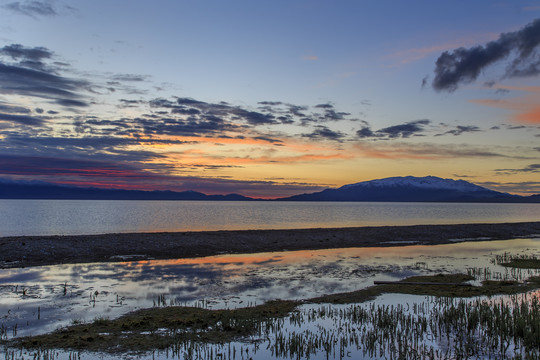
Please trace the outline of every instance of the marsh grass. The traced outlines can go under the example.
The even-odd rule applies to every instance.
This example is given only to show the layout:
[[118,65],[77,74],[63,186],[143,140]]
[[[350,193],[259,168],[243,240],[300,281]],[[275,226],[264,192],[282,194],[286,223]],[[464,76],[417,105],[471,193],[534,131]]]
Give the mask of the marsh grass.
[[540,269],[540,259],[536,254],[531,254],[513,255],[506,252],[500,255],[496,255],[492,262],[505,267],[524,269]]
[[211,310],[193,307],[165,307],[141,310],[126,315],[114,320],[103,318],[97,318],[91,323],[73,325],[48,334],[12,340],[19,346],[27,348],[56,348],[98,351],[112,351],[116,352],[140,350],[163,349],[178,343],[193,342],[204,342],[217,343],[228,342],[260,333],[262,326],[270,318],[281,318],[293,311],[299,303],[292,301],[272,301],[263,305],[233,310]]
[[[364,356],[402,359],[409,358],[463,358],[479,354],[505,354],[514,348],[524,355],[533,354],[535,336],[540,340],[539,310],[538,301],[527,298],[524,303],[485,303],[468,299],[474,297],[499,294],[518,294],[540,287],[540,278],[533,278],[527,283],[511,281],[484,281],[482,286],[457,286],[452,283],[464,283],[475,278],[466,274],[439,275],[417,276],[402,280],[416,285],[391,284],[374,286],[350,293],[329,295],[302,301],[272,301],[265,304],[232,310],[210,310],[203,307],[169,306],[140,310],[113,320],[98,318],[87,324],[75,324],[49,334],[3,341],[7,346],[31,349],[61,349],[114,352],[162,350],[177,357],[209,359],[216,358],[226,359],[249,358],[248,353],[261,346],[274,357],[307,358],[319,352],[330,358],[344,358],[352,351],[360,351]],[[406,306],[368,305],[362,303],[385,293],[398,293],[427,296],[427,301]],[[242,341],[245,345],[229,345],[235,341]],[[437,285],[420,285],[431,281]],[[159,305],[166,303],[163,297]],[[533,304],[529,310],[525,304]],[[481,352],[487,347],[490,352]]]

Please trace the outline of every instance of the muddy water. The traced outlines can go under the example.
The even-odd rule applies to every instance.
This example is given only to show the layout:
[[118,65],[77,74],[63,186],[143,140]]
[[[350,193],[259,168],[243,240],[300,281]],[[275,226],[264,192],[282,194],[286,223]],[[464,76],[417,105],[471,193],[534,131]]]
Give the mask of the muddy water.
[[300,299],[334,293],[351,291],[371,286],[374,280],[395,280],[414,275],[444,272],[465,272],[469,269],[489,267],[493,277],[509,276],[505,269],[491,263],[494,254],[509,252],[516,254],[540,254],[540,239],[515,239],[504,241],[458,242],[448,245],[341,249],[213,256],[195,259],[160,260],[62,265],[3,270],[0,274],[0,326],[4,328],[4,337],[20,336],[48,332],[59,327],[79,322],[91,321],[97,318],[114,318],[135,309],[167,305],[196,305],[211,308],[232,308],[258,304],[273,299]]

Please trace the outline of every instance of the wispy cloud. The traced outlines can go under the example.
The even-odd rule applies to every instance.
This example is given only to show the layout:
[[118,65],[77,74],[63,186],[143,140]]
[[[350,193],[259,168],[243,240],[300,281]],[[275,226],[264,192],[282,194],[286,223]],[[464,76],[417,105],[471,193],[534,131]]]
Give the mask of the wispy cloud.
[[482,131],[479,127],[475,126],[465,126],[459,125],[454,129],[452,129],[440,134],[436,134],[435,136],[441,136],[449,134],[456,136],[463,135],[461,134],[468,133],[473,133]]
[[194,190],[209,194],[216,194],[239,193],[257,197],[275,197],[291,195],[301,192],[316,191],[322,189],[321,185],[304,182],[275,180],[238,180],[222,178],[193,176],[173,176],[165,174],[153,173],[124,163],[54,157],[24,156],[10,156],[0,155],[0,176],[13,179],[38,179],[59,184],[72,185],[84,187],[92,187],[147,190],[170,190],[179,191]]
[[502,98],[482,99],[472,99],[470,102],[482,105],[487,106],[510,110],[512,114],[510,120],[522,124],[527,124],[531,125],[540,124],[540,106],[538,105],[540,101],[540,87],[534,86],[521,87],[509,86],[500,86],[498,85],[493,87],[497,89],[501,88],[510,91],[505,95],[510,96],[516,92],[520,93],[518,96]]
[[43,126],[45,123],[45,119],[42,117],[37,117],[26,115],[22,115],[10,114],[0,113],[0,122],[6,122],[19,124],[31,126]]
[[459,145],[426,143],[418,144],[411,144],[402,142],[394,143],[385,143],[361,143],[354,146],[363,156],[372,158],[387,159],[407,159],[430,160],[453,159],[476,158],[515,158],[524,159],[520,156],[507,155],[505,152],[497,152],[491,147],[483,147],[460,144]]
[[432,45],[428,45],[421,47],[406,49],[397,51],[387,56],[386,59],[389,59],[394,62],[394,66],[397,64],[403,65],[424,59],[425,58],[449,49],[460,47],[469,46],[491,40],[496,39],[497,35],[492,33],[487,33],[485,34],[479,34],[462,38],[441,44]]
[[83,93],[89,89],[90,83],[85,80],[69,78],[58,74],[59,68],[53,65],[49,66],[43,61],[52,58],[54,53],[43,47],[28,48],[18,44],[14,44],[0,48],[0,56],[12,62],[0,61],[0,93],[5,94],[29,96],[51,100],[60,105],[68,107],[83,107],[88,105],[88,101]]
[[524,173],[540,173],[540,164],[530,164],[525,167],[519,168],[499,169],[495,169],[495,171],[499,174],[503,174]]
[[3,6],[3,8],[11,11],[17,13],[35,18],[42,16],[54,16],[58,13],[50,2],[40,1],[16,1],[7,4]]
[[475,181],[475,184],[492,189],[497,191],[504,192],[512,193],[514,194],[531,195],[540,193],[540,181],[530,181],[508,182],[501,182],[487,181],[483,182],[479,181]]

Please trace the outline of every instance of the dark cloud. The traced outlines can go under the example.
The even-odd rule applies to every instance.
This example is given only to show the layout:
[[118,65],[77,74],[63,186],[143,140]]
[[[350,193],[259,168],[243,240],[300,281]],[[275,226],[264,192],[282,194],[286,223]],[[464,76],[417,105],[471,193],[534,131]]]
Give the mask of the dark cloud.
[[176,107],[171,110],[172,115],[173,114],[190,115],[196,115],[201,114],[201,111],[195,108]]
[[[88,187],[123,188],[128,187],[133,189],[148,190],[168,190],[179,191],[192,190],[210,194],[221,194],[238,193],[253,196],[269,197],[286,196],[304,192],[320,191],[323,187],[319,185],[291,182],[287,183],[277,182],[271,180],[251,181],[236,180],[223,178],[209,178],[185,176],[174,176],[161,173],[154,173],[134,166],[130,163],[101,160],[95,160],[88,157],[73,158],[45,156],[17,156],[0,154],[0,175],[19,181],[40,179],[44,181]],[[213,165],[204,165],[210,169]]]
[[489,42],[482,46],[477,46],[470,48],[458,48],[451,52],[443,52],[436,61],[435,76],[432,85],[436,91],[455,91],[460,84],[469,83],[476,80],[480,73],[489,65],[507,58],[511,58],[502,77],[532,76],[540,74],[540,59],[539,55],[540,33],[540,20],[539,18],[518,31],[501,34],[497,40]]
[[66,107],[85,107],[90,105],[86,102],[72,99],[56,99],[56,103]]
[[273,114],[266,114],[254,111],[247,111],[239,108],[235,108],[231,113],[237,118],[242,119],[246,121],[253,126],[269,124],[274,124],[278,123]]
[[301,136],[313,139],[326,139],[330,140],[341,141],[346,135],[340,132],[336,131],[334,131],[325,126],[319,125],[318,125],[312,133],[308,134],[304,134]]
[[509,169],[496,169],[495,172],[500,173],[506,174],[519,173],[540,173],[540,164],[531,164],[523,168]]
[[260,140],[265,141],[271,143],[278,144],[284,142],[281,140],[272,138],[264,136],[257,136],[253,138],[256,140]]
[[31,110],[27,108],[20,106],[16,106],[0,102],[0,111],[5,113],[14,114],[30,114]]
[[[145,82],[150,76],[135,74],[107,74],[109,81],[103,84],[96,80],[91,81],[71,78],[63,75],[71,70],[69,64],[64,62],[52,61],[56,54],[44,47],[26,47],[20,44],[12,44],[0,48],[0,93],[39,97],[56,102],[58,104],[69,108],[89,106],[88,94],[102,95],[119,90],[127,94],[145,94],[146,90],[131,86],[130,83]],[[101,76],[95,76],[98,80]]]
[[377,136],[367,125],[356,132],[357,136],[360,138],[366,138],[377,137]]
[[275,101],[262,101],[257,104],[262,105],[259,109],[268,113],[274,114],[276,122],[283,124],[294,124],[308,127],[318,123],[322,124],[330,122],[341,121],[345,120],[352,121],[357,121],[357,119],[350,117],[350,113],[338,111],[336,110],[334,105],[330,103],[318,104],[311,109],[307,106],[286,103]]
[[162,135],[185,136],[210,136],[221,137],[227,132],[241,132],[244,127],[232,123],[220,117],[212,115],[206,115],[204,116],[183,118],[164,117],[148,118],[139,117],[131,120],[131,124],[136,128],[141,129],[141,132],[147,135]]
[[120,107],[124,108],[131,107],[137,107],[142,104],[145,104],[146,102],[142,100],[135,100],[121,99],[119,100],[121,104]]
[[172,101],[167,99],[161,98],[157,98],[149,101],[149,105],[152,107],[159,108],[172,108],[176,107],[176,106],[175,102]]
[[429,125],[432,121],[426,119],[419,120],[408,122],[404,124],[396,125],[384,128],[376,131],[372,131],[369,126],[364,122],[365,126],[356,132],[357,137],[362,138],[376,138],[385,139],[404,138],[408,138],[412,136],[419,136],[420,133],[424,132],[424,126]]
[[96,161],[92,161],[77,159],[72,159],[36,156],[22,156],[0,155],[0,172],[5,175],[40,175],[53,174],[57,175],[71,173],[82,172],[90,169],[119,168],[115,165]]
[[[148,144],[180,144],[193,143],[179,140],[159,139],[150,139],[113,137],[99,136],[75,137],[33,137],[18,135],[8,135],[5,141],[22,145],[31,146],[35,148],[42,147],[53,147],[65,150],[74,151],[78,151],[101,150],[106,150],[114,153],[113,148],[121,146]],[[160,155],[152,153],[156,157],[160,157]]]
[[422,89],[426,87],[429,79],[429,76],[426,76],[422,79],[421,86]]
[[420,120],[409,122],[404,124],[388,127],[377,131],[377,133],[385,135],[391,138],[399,138],[397,137],[407,138],[416,134],[424,131],[424,125],[428,125],[432,121],[425,119]]
[[445,133],[434,135],[436,136],[440,136],[444,135],[449,134],[456,136],[461,135],[464,133],[477,132],[482,131],[479,127],[475,126],[462,126],[458,125],[455,129],[444,132]]
[[434,159],[445,158],[503,158],[522,159],[522,157],[509,156],[501,153],[494,152],[492,148],[486,148],[470,146],[462,144],[458,145],[445,145],[425,143],[413,145],[401,143],[393,143],[388,146],[383,147],[382,150],[375,148],[377,147],[372,148],[382,152],[390,157],[417,157]]
[[476,178],[476,176],[467,175],[461,174],[453,174],[452,176],[456,178]]
[[121,162],[129,162],[133,167],[151,160],[151,164],[147,163],[144,167],[166,172],[169,166],[158,161],[165,156],[150,150],[135,150],[129,147],[135,145],[152,145],[156,144],[173,145],[192,143],[178,140],[107,136],[64,137],[52,136],[45,136],[38,134],[33,135],[29,133],[23,134],[19,131],[13,133],[5,132],[4,137],[0,142],[0,154],[5,154],[32,157],[38,156],[65,158],[80,158],[84,159],[91,158],[96,161]]
[[42,16],[53,16],[58,15],[56,11],[50,3],[41,1],[15,1],[17,2],[12,2],[5,5],[2,7],[11,11],[25,15],[33,17]]
[[[177,98],[174,102],[168,99],[158,98],[150,101],[149,103],[152,108],[162,108],[169,109],[172,114],[185,115],[189,117],[176,120],[176,125],[187,128],[202,127],[215,131],[219,130],[216,126],[221,124],[230,130],[239,127],[231,122],[242,122],[254,126],[280,123],[274,114],[248,110],[238,106],[233,106],[224,102],[216,103],[209,103],[189,98]],[[169,123],[173,120],[169,118]]]
[[208,103],[200,101],[190,98],[178,98],[177,101],[178,104],[182,105],[201,106],[205,106],[209,105]]
[[475,181],[476,184],[485,187],[495,190],[503,192],[516,193],[531,194],[536,194],[540,193],[540,182],[536,181],[512,182],[503,183],[497,182],[481,182]]
[[125,81],[130,82],[141,82],[145,81],[150,77],[146,75],[132,74],[117,74],[110,77],[117,82]]
[[13,44],[0,48],[0,55],[8,57],[15,61],[17,61],[19,66],[27,67],[37,69],[43,69],[45,66],[43,60],[50,59],[54,54],[46,48],[42,47],[37,47],[31,48],[25,47],[19,44]]
[[283,105],[283,103],[278,101],[262,101],[257,103],[261,105],[265,105],[274,106]]
[[0,63],[0,93],[5,94],[12,94],[36,97],[52,100],[59,104],[67,106],[86,106],[87,104],[79,92],[88,88],[89,82],[82,80],[75,80],[58,75],[53,72],[28,68]]
[[43,118],[30,116],[26,115],[19,115],[0,113],[0,122],[3,121],[14,123],[22,125],[33,126],[42,126],[45,124],[45,120]]
[[328,109],[333,109],[333,105],[327,103],[325,104],[321,104],[315,105],[315,108]]
[[85,158],[68,158],[44,156],[22,156],[0,155],[0,174],[5,175],[28,176],[40,176],[44,177],[51,176],[58,178],[64,177],[65,180],[71,177],[78,177],[83,179],[90,178],[97,178],[106,181],[117,178],[127,181],[131,179],[141,180],[146,178],[151,179],[157,176],[132,166],[125,163],[96,160]]
[[[333,109],[326,109],[326,110],[323,116],[323,117],[319,120],[323,122],[330,121],[335,121],[344,120],[346,116],[352,115],[350,113],[342,112],[337,112]],[[349,119],[352,120],[354,119]]]
[[309,107],[305,106],[295,105],[291,104],[287,104],[288,111],[289,111],[291,115],[301,118],[305,118],[307,114],[303,113],[309,109]]

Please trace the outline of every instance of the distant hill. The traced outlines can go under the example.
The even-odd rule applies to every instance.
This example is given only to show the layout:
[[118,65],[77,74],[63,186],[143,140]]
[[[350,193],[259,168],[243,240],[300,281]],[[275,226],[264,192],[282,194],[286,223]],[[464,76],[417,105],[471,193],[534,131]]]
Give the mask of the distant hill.
[[385,202],[520,202],[540,202],[540,195],[525,197],[495,191],[461,180],[444,179],[432,176],[422,177],[406,176],[408,177],[394,177],[357,183],[343,186],[336,189],[328,189],[318,192],[293,196],[279,199],[283,201],[362,201]]
[[[355,201],[364,202],[368,201],[377,202],[482,202],[505,203],[540,203],[540,194],[525,197],[491,190],[463,180],[444,179],[432,176],[422,177],[405,176],[381,179],[346,185],[335,189],[328,189],[318,192],[276,199],[274,201]],[[172,191],[155,191],[85,188],[52,184],[41,182],[19,182],[0,180],[0,199],[77,199],[86,200],[90,199],[99,200],[182,200],[247,201],[259,200],[237,194],[219,195],[207,195],[201,192],[191,191],[176,192]]]
[[168,191],[151,191],[110,189],[92,188],[83,188],[71,186],[66,186],[43,183],[18,183],[0,182],[0,198],[5,199],[73,199],[88,200],[92,199],[97,200],[208,200],[241,201],[254,200],[250,198],[238,194],[218,195],[207,195],[199,192],[191,191],[178,192]]

